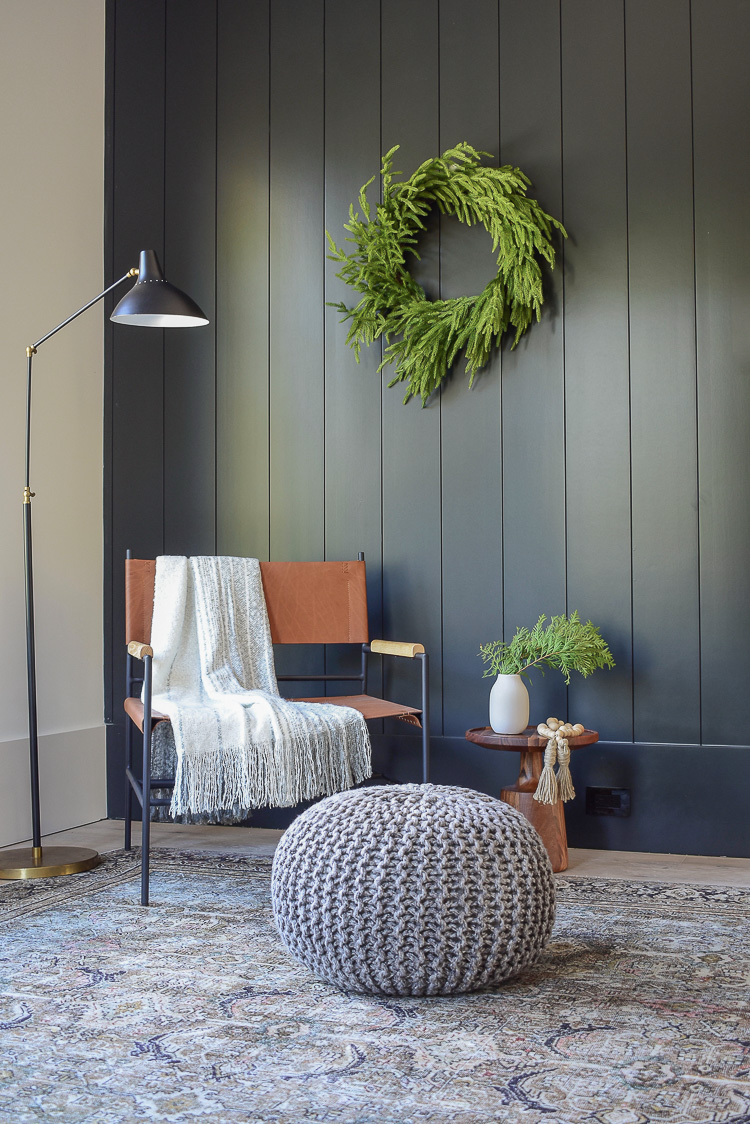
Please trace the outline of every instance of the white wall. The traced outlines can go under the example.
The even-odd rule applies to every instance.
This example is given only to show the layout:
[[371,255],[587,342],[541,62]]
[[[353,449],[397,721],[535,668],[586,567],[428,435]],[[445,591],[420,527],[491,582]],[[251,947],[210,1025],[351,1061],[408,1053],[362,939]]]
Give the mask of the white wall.
[[[105,0],[0,0],[0,444],[0,846],[30,835],[23,578],[22,502],[26,348],[103,289],[103,197]],[[102,415],[103,314],[97,305],[40,348],[35,357],[31,486],[36,495],[33,512],[43,832],[50,832],[106,815],[102,669]]]

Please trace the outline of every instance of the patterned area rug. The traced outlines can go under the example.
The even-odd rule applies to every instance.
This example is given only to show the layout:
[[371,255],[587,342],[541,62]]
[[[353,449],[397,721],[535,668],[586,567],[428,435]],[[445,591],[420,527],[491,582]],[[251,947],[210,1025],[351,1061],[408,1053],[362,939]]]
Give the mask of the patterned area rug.
[[0,1121],[16,1123],[117,1124],[139,1121],[293,1124],[473,1124],[478,1121],[579,1124],[690,1124],[701,1121],[750,1124],[750,958],[748,954],[749,890],[559,878],[558,918],[550,947],[532,971],[492,992],[457,998],[382,1000],[345,994],[317,980],[288,957],[275,932],[269,906],[270,861],[219,855],[162,851],[155,853],[152,908],[139,907],[136,858],[117,851],[97,870],[65,879],[5,884],[0,891]]

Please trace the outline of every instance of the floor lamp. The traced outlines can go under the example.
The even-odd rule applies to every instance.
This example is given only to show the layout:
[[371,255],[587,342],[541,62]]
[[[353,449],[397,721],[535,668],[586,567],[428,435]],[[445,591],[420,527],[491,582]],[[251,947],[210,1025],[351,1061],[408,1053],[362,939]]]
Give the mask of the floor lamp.
[[27,349],[27,380],[25,470],[25,484],[23,492],[27,662],[32,828],[32,847],[0,851],[0,879],[22,879],[70,874],[89,869],[98,864],[101,858],[96,851],[86,848],[55,846],[42,847],[41,838],[34,611],[31,518],[31,501],[34,495],[29,486],[30,462],[32,359],[41,345],[130,277],[137,277],[136,283],[117,305],[110,318],[115,323],[153,327],[191,327],[208,324],[208,319],[191,298],[164,279],[155,251],[145,250],[140,253],[139,267],[132,269]]

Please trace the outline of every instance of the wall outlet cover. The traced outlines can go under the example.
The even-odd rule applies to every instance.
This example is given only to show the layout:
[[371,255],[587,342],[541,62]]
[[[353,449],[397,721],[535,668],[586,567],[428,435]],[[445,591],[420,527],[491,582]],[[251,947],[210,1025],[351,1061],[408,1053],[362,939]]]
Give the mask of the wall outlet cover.
[[629,789],[619,789],[599,787],[586,787],[586,815],[629,817],[631,809],[631,794]]

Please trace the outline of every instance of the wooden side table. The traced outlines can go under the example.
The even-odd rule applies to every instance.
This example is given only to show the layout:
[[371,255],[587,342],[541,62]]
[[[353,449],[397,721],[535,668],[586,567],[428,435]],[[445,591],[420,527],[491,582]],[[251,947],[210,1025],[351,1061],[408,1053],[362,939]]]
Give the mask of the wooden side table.
[[[549,855],[554,873],[565,871],[568,865],[568,854],[563,802],[559,801],[554,805],[544,805],[533,799],[542,770],[547,740],[539,735],[535,726],[529,726],[522,733],[514,735],[498,734],[488,727],[470,729],[465,734],[466,739],[487,749],[511,751],[520,751],[520,769],[517,783],[500,791],[500,799],[519,810],[531,823],[540,835]],[[598,732],[586,729],[581,735],[567,739],[571,750],[598,742]]]

